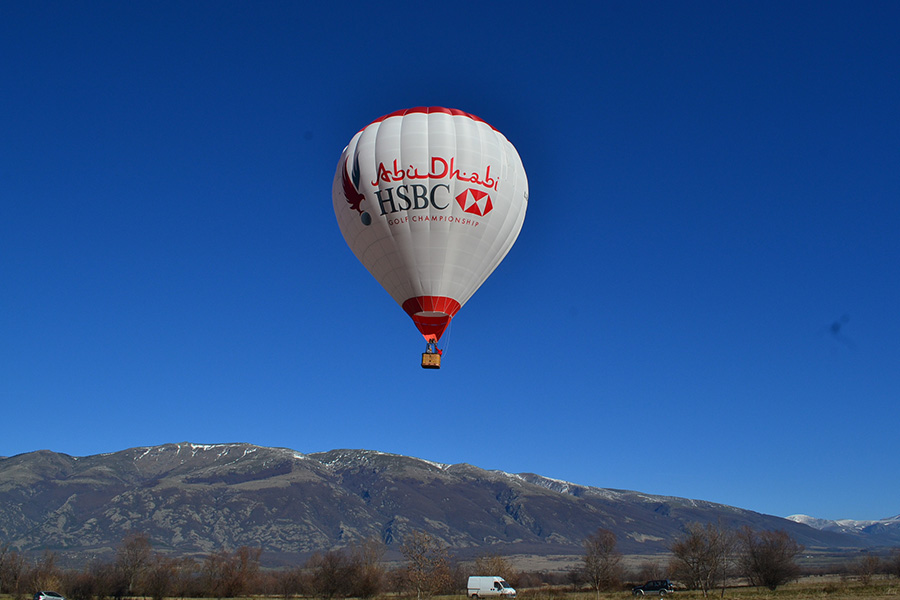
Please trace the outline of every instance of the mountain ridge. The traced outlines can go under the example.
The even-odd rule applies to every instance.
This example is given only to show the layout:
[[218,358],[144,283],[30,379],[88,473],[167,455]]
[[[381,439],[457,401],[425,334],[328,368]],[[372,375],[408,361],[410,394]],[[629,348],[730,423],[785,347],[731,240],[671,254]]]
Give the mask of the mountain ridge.
[[711,502],[580,485],[535,474],[486,470],[466,463],[450,464],[370,450],[341,449],[306,454],[287,448],[272,448],[245,443],[199,444],[180,442],[80,457],[42,450],[0,459],[0,540],[21,551],[53,550],[73,559],[86,553],[101,557],[112,553],[123,537],[134,530],[146,532],[156,550],[174,555],[197,555],[244,545],[263,548],[265,561],[272,565],[295,563],[314,552],[343,547],[374,536],[395,552],[410,531],[426,530],[463,559],[487,552],[539,555],[581,555],[583,538],[602,527],[615,532],[622,552],[633,554],[660,554],[692,522],[718,522],[730,527],[750,526],[756,529],[784,529],[808,548],[868,548],[895,542],[892,528],[860,531],[820,529],[790,520]]
[[876,520],[839,519],[835,520],[817,518],[802,514],[794,514],[785,518],[794,522],[805,524],[818,530],[869,535],[895,534],[896,538],[900,541],[900,515]]

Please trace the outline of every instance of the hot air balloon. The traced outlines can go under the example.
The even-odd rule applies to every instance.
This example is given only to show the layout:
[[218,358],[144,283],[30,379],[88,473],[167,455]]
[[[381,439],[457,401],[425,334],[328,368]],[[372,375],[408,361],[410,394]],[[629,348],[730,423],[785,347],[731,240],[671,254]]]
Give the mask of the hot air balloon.
[[333,208],[344,239],[357,258],[412,319],[427,343],[421,366],[439,369],[441,353],[436,344],[456,314],[505,257],[522,229],[528,201],[528,183],[521,159],[512,144],[499,132],[479,118],[459,110],[439,107],[418,107],[387,114],[360,130],[341,153],[333,183]]

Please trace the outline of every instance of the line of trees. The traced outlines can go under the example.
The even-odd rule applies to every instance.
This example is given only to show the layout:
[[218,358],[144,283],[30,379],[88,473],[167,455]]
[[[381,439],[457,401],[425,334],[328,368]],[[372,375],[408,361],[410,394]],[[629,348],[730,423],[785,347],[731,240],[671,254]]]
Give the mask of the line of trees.
[[728,577],[745,577],[753,587],[763,587],[773,590],[799,577],[800,569],[796,559],[805,548],[784,531],[756,531],[746,526],[736,530],[727,528],[717,524],[707,523],[706,525],[694,524],[688,526],[686,533],[671,546],[672,556],[670,567],[673,576],[691,588],[701,590],[705,598],[718,584],[722,586],[722,595]]
[[[646,580],[671,578],[689,589],[700,590],[705,598],[716,587],[721,586],[723,596],[726,583],[730,578],[743,578],[753,586],[773,590],[799,577],[801,573],[797,558],[805,548],[784,531],[757,531],[745,526],[739,529],[730,529],[719,524],[704,524],[694,523],[688,525],[684,534],[670,545],[671,556],[666,569],[658,563],[648,563],[641,574]],[[622,556],[616,549],[616,535],[610,531],[601,528],[584,540],[584,553],[581,569],[571,574],[572,584],[585,583],[598,593],[622,588],[624,576]],[[900,549],[895,549],[889,560],[883,560],[875,556],[865,556],[849,569],[864,585],[868,585],[875,573],[887,573],[900,577]]]
[[[400,567],[389,571],[383,563],[386,546],[380,540],[367,540],[347,548],[313,554],[302,566],[266,572],[260,568],[261,549],[243,546],[231,551],[222,550],[199,558],[173,558],[153,550],[148,537],[141,532],[126,536],[110,562],[93,561],[82,571],[64,570],[58,567],[56,554],[47,551],[34,561],[0,543],[0,591],[20,600],[39,590],[57,590],[71,600],[121,600],[125,598],[144,597],[160,600],[167,598],[230,598],[261,594],[285,598],[310,597],[326,599],[355,598],[368,599],[387,592],[412,593],[418,598],[439,594],[455,593],[465,587],[465,580],[470,569],[459,565],[438,539],[423,531],[414,531],[406,536],[400,548],[405,563]],[[512,575],[513,571],[502,557],[486,554],[475,561],[475,569],[488,569],[491,574]]]
[[153,551],[147,535],[135,533],[126,537],[111,562],[92,561],[83,571],[64,570],[58,566],[56,553],[48,551],[32,562],[23,554],[10,549],[7,544],[0,545],[0,593],[7,593],[18,599],[40,590],[62,591],[72,600],[115,599],[143,596],[159,600],[170,597],[191,597],[212,596],[221,598],[239,596],[254,584],[259,573],[259,558],[262,550],[242,547],[232,552],[222,551],[208,555],[201,562],[191,558],[172,558]]
[[[467,574],[500,575],[515,587],[571,585],[574,590],[586,585],[596,592],[622,590],[627,575],[614,533],[602,528],[585,538],[581,566],[567,573],[518,573],[505,557],[485,553],[472,564],[460,565],[438,539],[423,531],[412,531],[399,547],[405,562],[395,569],[387,569],[383,560],[386,548],[380,540],[367,540],[350,547],[312,555],[302,566],[266,572],[260,568],[261,548],[241,547],[231,551],[222,550],[199,558],[173,558],[153,550],[147,535],[137,532],[126,537],[109,562],[93,561],[82,571],[62,570],[54,553],[46,552],[32,560],[0,543],[0,591],[20,600],[39,590],[57,590],[72,600],[121,600],[125,598],[229,598],[264,594],[283,598],[306,597],[330,600],[349,598],[369,599],[389,592],[415,595],[417,600],[437,594],[454,594],[465,588]],[[670,578],[691,589],[701,590],[705,597],[719,585],[723,594],[727,580],[742,577],[752,585],[773,590],[801,574],[796,560],[804,548],[783,531],[755,531],[747,527],[736,530],[713,524],[691,524],[671,546],[669,563],[649,562],[633,576],[643,580]],[[900,577],[900,547],[886,560],[868,554],[842,570],[867,585],[876,574],[887,573]]]

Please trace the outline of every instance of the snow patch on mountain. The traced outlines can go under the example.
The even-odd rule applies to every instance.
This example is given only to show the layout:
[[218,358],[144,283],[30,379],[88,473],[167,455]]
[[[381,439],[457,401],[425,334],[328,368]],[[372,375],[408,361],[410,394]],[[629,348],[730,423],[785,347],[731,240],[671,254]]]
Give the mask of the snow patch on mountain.
[[574,488],[581,488],[584,486],[579,486],[568,481],[553,478],[545,476],[534,476],[530,482],[560,493],[571,494]]
[[424,459],[417,459],[441,470],[447,470],[450,465],[443,463],[441,463]]
[[900,527],[900,515],[884,519],[876,520],[839,519],[835,520],[822,519],[803,514],[796,514],[785,517],[789,520],[810,526],[818,530],[827,531],[835,531],[849,533],[863,533],[875,527],[896,528]]

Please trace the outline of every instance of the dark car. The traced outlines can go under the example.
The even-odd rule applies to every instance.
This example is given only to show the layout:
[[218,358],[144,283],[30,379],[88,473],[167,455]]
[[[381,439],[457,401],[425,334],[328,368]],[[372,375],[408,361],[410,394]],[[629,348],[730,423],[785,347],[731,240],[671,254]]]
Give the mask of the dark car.
[[651,580],[639,586],[635,586],[632,590],[634,596],[654,595],[663,596],[675,592],[674,588],[669,580]]

